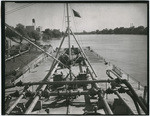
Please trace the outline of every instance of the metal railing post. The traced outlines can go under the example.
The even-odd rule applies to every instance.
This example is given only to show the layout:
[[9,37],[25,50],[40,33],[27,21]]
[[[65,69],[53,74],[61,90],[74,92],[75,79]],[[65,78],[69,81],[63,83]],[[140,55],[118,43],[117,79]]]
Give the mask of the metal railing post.
[[[106,92],[106,99],[108,99],[108,94]],[[106,91],[107,89],[107,81],[106,83]]]
[[144,89],[143,98],[147,104],[146,95],[147,97],[147,86],[144,86]]

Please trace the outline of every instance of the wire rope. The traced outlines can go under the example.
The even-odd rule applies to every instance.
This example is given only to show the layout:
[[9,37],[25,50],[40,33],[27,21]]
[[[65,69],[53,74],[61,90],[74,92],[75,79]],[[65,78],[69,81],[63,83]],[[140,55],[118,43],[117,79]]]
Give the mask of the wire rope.
[[[6,11],[6,13],[8,13],[20,8],[28,5],[28,4],[24,5],[23,5],[10,10]],[[8,6],[7,5],[7,7],[8,7]]]
[[62,20],[63,18],[62,23],[62,32],[64,28],[64,26],[65,20],[64,22],[65,18],[65,3],[64,6],[63,16]]
[[12,10],[6,12],[5,15],[11,14],[22,9],[26,8],[35,4],[35,3],[32,4],[28,5],[30,4],[26,5],[24,5],[16,8]]

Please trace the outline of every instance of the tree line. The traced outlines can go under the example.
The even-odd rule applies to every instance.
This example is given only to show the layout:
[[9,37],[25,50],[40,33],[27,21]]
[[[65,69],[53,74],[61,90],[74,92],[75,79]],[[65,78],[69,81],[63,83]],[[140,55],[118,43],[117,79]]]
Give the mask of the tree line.
[[43,35],[42,39],[43,41],[50,40],[54,38],[58,38],[58,39],[62,37],[63,33],[62,31],[61,33],[59,29],[50,29],[48,28],[43,31]]
[[135,27],[134,26],[127,28],[123,27],[119,27],[118,29],[118,27],[114,29],[108,29],[106,28],[102,30],[98,30],[98,29],[94,31],[88,32],[84,31],[82,32],[78,32],[75,34],[137,34],[146,35],[147,33],[147,27],[141,26]]
[[[39,32],[35,30],[30,31],[29,29],[28,31],[24,25],[19,23],[19,24],[16,25],[16,27],[11,27],[23,36],[27,38],[32,38],[35,42],[41,38],[41,36]],[[6,37],[10,38],[14,38],[22,41],[22,38],[20,37],[15,33],[8,28],[7,29],[6,27],[5,32]]]
[[[45,29],[42,34],[40,33],[36,30],[30,30],[26,29],[26,28],[23,24],[20,24],[20,23],[15,26],[17,27],[11,27],[25,37],[30,39],[31,37],[32,41],[37,42],[35,41],[40,40],[41,37],[43,41],[44,40],[51,40],[53,38],[58,38],[62,37],[63,33],[64,32],[60,32],[60,30],[54,29],[53,30],[49,29]],[[17,41],[18,38],[18,40],[22,40],[22,38],[21,38],[15,33],[8,28],[7,29],[6,27],[5,32],[6,37],[13,39],[14,37]]]

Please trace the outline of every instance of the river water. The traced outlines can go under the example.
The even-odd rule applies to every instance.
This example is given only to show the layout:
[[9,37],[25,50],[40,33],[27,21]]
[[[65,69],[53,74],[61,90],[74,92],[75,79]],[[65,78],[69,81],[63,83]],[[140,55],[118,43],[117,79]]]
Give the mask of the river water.
[[[89,46],[100,55],[104,57],[107,60],[105,61],[109,61],[117,66],[126,72],[132,77],[141,82],[142,85],[147,85],[147,52],[147,36],[145,35],[77,35],[76,37],[82,47]],[[53,40],[49,42],[46,42],[46,44],[52,44],[52,45],[54,49],[59,46],[60,40]],[[66,38],[64,42],[62,47],[67,47],[68,45],[68,39]],[[71,35],[71,44],[74,44],[74,46],[78,46],[77,45]]]

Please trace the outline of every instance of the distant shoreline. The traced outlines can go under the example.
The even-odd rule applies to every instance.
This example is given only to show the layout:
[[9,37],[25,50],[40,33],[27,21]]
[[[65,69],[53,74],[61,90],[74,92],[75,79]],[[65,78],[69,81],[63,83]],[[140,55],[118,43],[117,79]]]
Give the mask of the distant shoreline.
[[93,34],[89,33],[73,33],[76,35],[148,35],[146,34],[97,34],[95,33],[96,34],[91,33]]
[[123,27],[117,27],[114,29],[108,29],[106,28],[102,30],[97,30],[99,29],[92,31],[88,32],[84,30],[82,31],[84,32],[76,32],[76,34],[132,34],[136,35],[134,34],[141,35],[147,35],[148,34],[147,27],[141,26],[136,27],[132,26],[127,28]]

